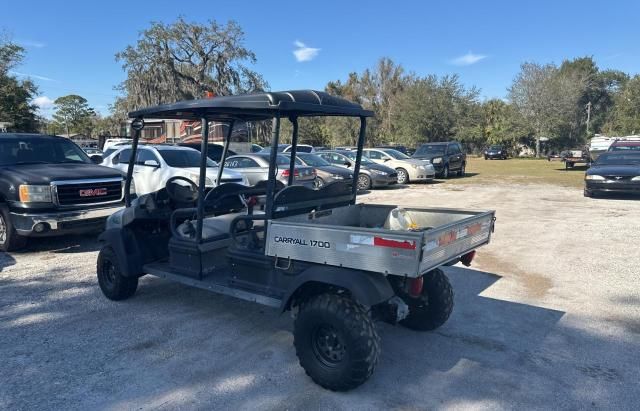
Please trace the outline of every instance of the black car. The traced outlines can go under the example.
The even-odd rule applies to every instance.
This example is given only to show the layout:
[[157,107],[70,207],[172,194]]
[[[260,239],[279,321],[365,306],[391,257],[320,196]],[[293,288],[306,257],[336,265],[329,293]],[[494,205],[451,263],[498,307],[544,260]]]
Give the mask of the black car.
[[[207,155],[210,159],[214,161],[219,162],[222,157],[223,147],[222,145],[209,143],[207,146]],[[200,151],[201,147],[201,143],[180,143],[179,146],[187,147],[195,149]],[[230,149],[229,148],[227,156],[237,155],[237,153]]]
[[506,160],[507,158],[507,152],[505,148],[501,145],[492,145],[485,149],[484,152],[484,158],[485,160],[492,159],[499,159]]
[[447,179],[453,172],[459,176],[464,176],[466,172],[466,155],[463,151],[460,143],[453,141],[449,142],[438,142],[422,144],[411,157],[418,159],[427,160],[432,164],[438,176]]
[[585,177],[584,197],[592,197],[601,193],[625,193],[640,194],[640,151],[614,152],[602,153],[587,171]]
[[103,229],[106,218],[123,206],[123,174],[117,170],[93,164],[102,160],[101,156],[90,157],[78,146],[67,138],[34,134],[0,134],[0,251],[16,250],[26,245],[27,237],[85,232]]

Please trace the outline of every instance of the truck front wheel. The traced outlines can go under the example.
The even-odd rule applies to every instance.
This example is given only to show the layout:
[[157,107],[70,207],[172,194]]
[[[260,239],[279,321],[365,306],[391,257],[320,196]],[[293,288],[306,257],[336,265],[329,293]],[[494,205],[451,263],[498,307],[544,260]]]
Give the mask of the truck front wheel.
[[421,331],[427,331],[436,329],[445,323],[452,312],[454,303],[454,296],[452,287],[444,273],[439,269],[435,269],[424,275],[422,292],[420,297],[416,298],[405,295],[401,297],[409,307],[409,315],[399,323],[411,329]]
[[380,350],[379,338],[375,330],[373,320],[364,308],[346,296],[335,294],[321,294],[307,301],[302,304],[294,325],[294,344],[301,366],[314,382],[323,387],[335,391],[347,391],[364,383],[372,374],[377,363]]
[[7,207],[3,205],[0,205],[0,250],[6,252],[15,251],[24,248],[27,242],[27,238],[18,234],[12,224],[9,211]]
[[102,248],[98,255],[97,270],[98,283],[104,295],[109,299],[116,301],[127,299],[133,295],[137,289],[138,281],[138,277],[127,277],[123,276],[120,270],[116,255],[112,248],[107,246]]

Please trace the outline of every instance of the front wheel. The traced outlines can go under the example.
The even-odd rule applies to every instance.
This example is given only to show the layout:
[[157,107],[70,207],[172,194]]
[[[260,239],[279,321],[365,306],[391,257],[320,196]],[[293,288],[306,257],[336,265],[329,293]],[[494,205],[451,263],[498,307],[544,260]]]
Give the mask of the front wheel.
[[3,205],[0,205],[0,250],[6,252],[15,251],[25,247],[27,242],[27,238],[18,234],[12,224],[9,211],[7,207]]
[[324,180],[320,177],[316,177],[315,184],[317,189],[318,188],[322,188],[325,184]]
[[466,163],[463,163],[461,167],[461,168],[458,173],[458,177],[465,177],[466,173]]
[[135,293],[138,285],[138,277],[126,277],[122,275],[115,253],[111,247],[103,247],[99,253],[97,264],[97,275],[99,285],[103,293],[108,299],[116,301],[127,299]]
[[449,166],[447,165],[445,165],[443,170],[442,173],[442,178],[444,179],[448,179],[449,177]]
[[365,174],[359,174],[358,179],[358,189],[361,190],[368,190],[371,188],[372,184],[371,179]]
[[409,177],[408,173],[405,169],[401,168],[397,168],[399,169],[396,169],[397,175],[397,180],[398,184],[405,184],[409,183]]
[[380,349],[380,342],[371,317],[363,307],[348,297],[336,294],[321,294],[303,303],[294,324],[294,346],[301,366],[313,381],[324,388],[335,391],[346,391],[361,385],[372,375],[378,360]]
[[435,269],[424,275],[423,282],[424,280],[421,296],[416,298],[406,295],[401,297],[409,307],[409,315],[399,323],[411,329],[421,331],[426,331],[433,330],[443,325],[448,319],[452,312],[454,303],[454,296],[452,287],[444,273],[439,269]]

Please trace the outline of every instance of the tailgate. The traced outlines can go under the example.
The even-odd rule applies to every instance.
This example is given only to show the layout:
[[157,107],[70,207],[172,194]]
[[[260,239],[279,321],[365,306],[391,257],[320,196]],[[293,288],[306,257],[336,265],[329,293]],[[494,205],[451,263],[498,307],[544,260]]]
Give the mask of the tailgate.
[[494,224],[494,219],[495,211],[487,211],[444,226],[434,228],[423,233],[423,240],[422,255],[420,259],[419,269],[420,273],[424,273],[433,269],[453,259],[461,256],[477,248],[482,245],[489,243]]

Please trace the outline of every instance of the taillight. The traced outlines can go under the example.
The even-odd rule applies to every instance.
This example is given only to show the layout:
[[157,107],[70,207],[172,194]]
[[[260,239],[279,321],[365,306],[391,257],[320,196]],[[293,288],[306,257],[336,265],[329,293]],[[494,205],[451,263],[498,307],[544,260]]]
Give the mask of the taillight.
[[462,264],[468,267],[469,266],[470,266],[475,256],[476,252],[477,251],[473,250],[469,252],[460,257],[460,260]]
[[[284,177],[289,177],[290,175],[290,170],[288,169],[284,169],[283,171],[282,169],[281,175]],[[296,169],[294,169],[294,177],[298,177],[299,175],[299,171]]]

